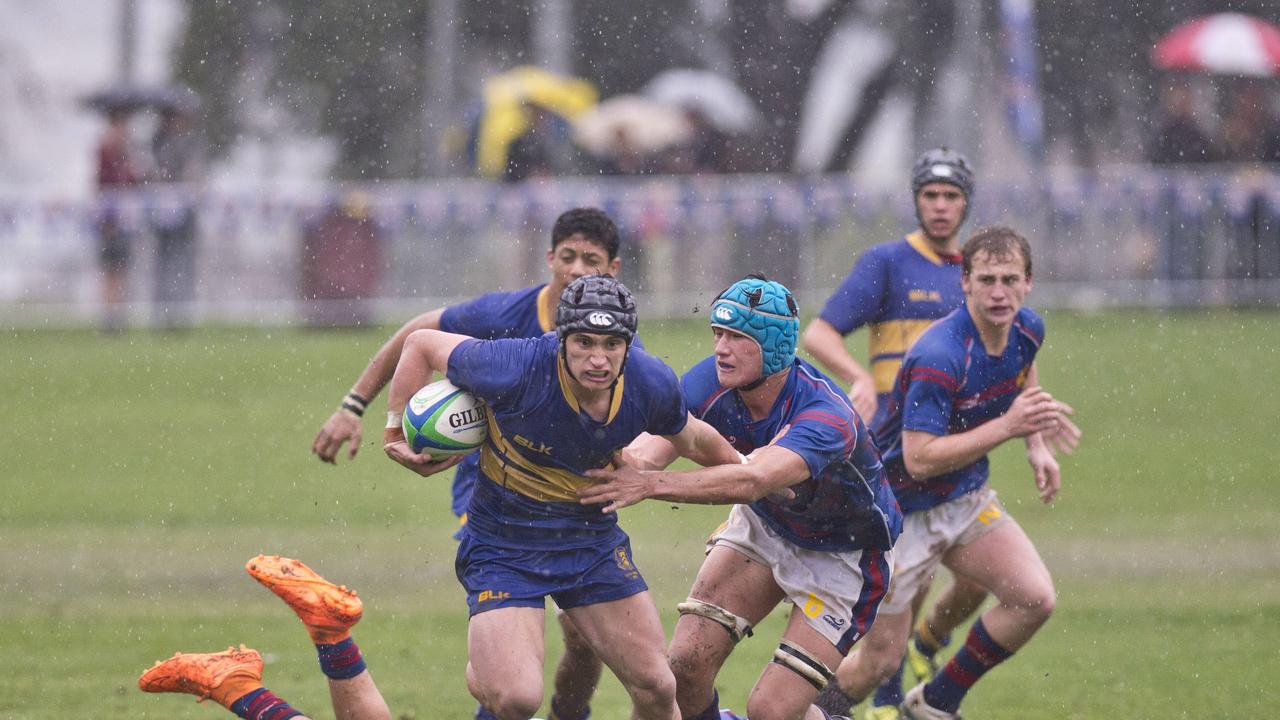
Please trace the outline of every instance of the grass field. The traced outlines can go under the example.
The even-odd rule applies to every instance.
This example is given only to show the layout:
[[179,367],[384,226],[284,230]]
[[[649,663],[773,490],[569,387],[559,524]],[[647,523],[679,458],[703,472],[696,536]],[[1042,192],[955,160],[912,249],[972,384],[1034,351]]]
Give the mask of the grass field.
[[[242,641],[265,653],[267,686],[317,718],[333,717],[312,647],[291,612],[242,572],[243,561],[262,551],[301,557],[327,576],[358,588],[368,607],[355,635],[397,718],[468,718],[475,705],[465,690],[465,607],[453,574],[447,476],[423,479],[393,465],[380,452],[381,397],[366,424],[366,441],[357,460],[326,467],[309,456],[310,439],[389,329],[354,332],[215,328],[179,335],[98,336],[88,332],[9,332],[0,345],[0,399],[7,422],[0,436],[0,636],[5,660],[0,682],[0,718],[230,718],[185,696],[149,696],[135,689],[140,671],[176,650],[209,651]],[[1040,506],[1017,448],[996,453],[993,484],[1043,552],[1061,593],[1056,615],[1027,648],[983,680],[965,704],[970,719],[1270,717],[1280,696],[1273,683],[1280,670],[1280,445],[1274,440],[1280,413],[1280,315],[1256,313],[1076,315],[1054,311],[1040,365],[1045,386],[1075,406],[1086,441],[1064,464],[1064,492],[1054,507]],[[622,513],[669,629],[700,561],[701,541],[725,509],[649,503]],[[740,709],[782,626],[776,614],[731,659],[719,680],[724,706]],[[648,346],[681,371],[710,348],[702,324],[641,325]],[[596,699],[596,719],[626,717],[625,694],[609,679]],[[548,667],[559,636],[550,629]]]

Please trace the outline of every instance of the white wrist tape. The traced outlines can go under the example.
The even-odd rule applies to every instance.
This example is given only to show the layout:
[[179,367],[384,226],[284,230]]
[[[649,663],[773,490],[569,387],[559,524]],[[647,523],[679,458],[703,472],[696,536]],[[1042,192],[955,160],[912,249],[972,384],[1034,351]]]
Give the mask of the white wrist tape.
[[387,420],[385,428],[389,429],[401,427],[402,422],[402,412],[388,411],[387,416]]

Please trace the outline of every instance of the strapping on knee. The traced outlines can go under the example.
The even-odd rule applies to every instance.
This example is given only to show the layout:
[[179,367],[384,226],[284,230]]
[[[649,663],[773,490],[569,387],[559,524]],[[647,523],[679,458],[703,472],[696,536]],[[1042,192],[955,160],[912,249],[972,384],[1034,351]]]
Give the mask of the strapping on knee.
[[682,615],[690,614],[700,616],[713,621],[725,628],[735,644],[745,638],[752,636],[752,627],[747,620],[716,605],[690,597],[677,605],[678,612]]
[[781,665],[799,675],[820,691],[833,679],[834,673],[820,660],[810,654],[802,648],[783,639],[773,654],[772,662]]

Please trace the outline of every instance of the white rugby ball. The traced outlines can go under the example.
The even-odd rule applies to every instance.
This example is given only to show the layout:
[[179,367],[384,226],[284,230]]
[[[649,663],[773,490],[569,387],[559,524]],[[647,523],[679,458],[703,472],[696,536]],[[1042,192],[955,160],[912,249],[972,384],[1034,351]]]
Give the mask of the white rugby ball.
[[463,455],[472,452],[482,444],[487,436],[487,408],[484,403],[444,378],[420,388],[405,406],[402,424],[405,437],[414,452],[424,452],[433,456]]

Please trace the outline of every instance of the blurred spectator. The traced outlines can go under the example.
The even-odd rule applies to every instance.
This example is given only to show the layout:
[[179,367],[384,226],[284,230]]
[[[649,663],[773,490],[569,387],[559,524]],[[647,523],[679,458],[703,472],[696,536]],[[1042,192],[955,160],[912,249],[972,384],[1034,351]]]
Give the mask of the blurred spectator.
[[522,105],[528,124],[528,129],[511,143],[508,149],[507,164],[503,180],[517,182],[534,177],[543,177],[561,174],[567,169],[567,131],[560,120],[552,113],[533,103],[526,102]]
[[305,320],[310,325],[320,327],[357,326],[370,322],[372,311],[368,300],[378,292],[382,265],[382,232],[370,214],[369,199],[363,192],[353,191],[345,194],[340,201],[332,204],[317,221],[304,228],[302,258],[302,296],[305,303]]
[[1189,87],[1181,83],[1167,85],[1162,93],[1160,126],[1148,153],[1150,162],[1157,163],[1211,162],[1218,159],[1211,142],[1196,116],[1194,97]]
[[1277,126],[1277,120],[1268,104],[1266,88],[1259,83],[1245,80],[1236,84],[1229,96],[1223,124],[1223,141],[1227,160],[1240,162],[1280,161],[1280,130]]
[[125,297],[128,278],[129,262],[136,233],[133,227],[124,217],[121,205],[132,199],[126,191],[136,186],[142,178],[141,170],[129,144],[129,113],[121,109],[114,109],[107,112],[107,126],[101,135],[97,149],[97,183],[100,201],[97,223],[100,267],[103,273],[102,297],[103,303],[103,327],[108,333],[123,330],[125,319]]
[[602,175],[634,175],[645,174],[651,171],[650,158],[637,147],[626,127],[620,125],[613,130],[613,141],[610,154],[599,160],[599,170]]
[[173,106],[162,109],[152,144],[154,167],[152,178],[155,182],[169,184],[171,192],[163,192],[150,217],[157,242],[154,295],[157,323],[165,329],[189,325],[190,309],[195,297],[195,278],[198,183],[203,174],[205,150],[200,134],[195,129],[191,109]]
[[682,148],[688,164],[688,172],[699,173],[720,173],[728,171],[729,149],[729,137],[717,127],[704,112],[693,106],[685,107],[685,118],[692,129],[691,138]]

